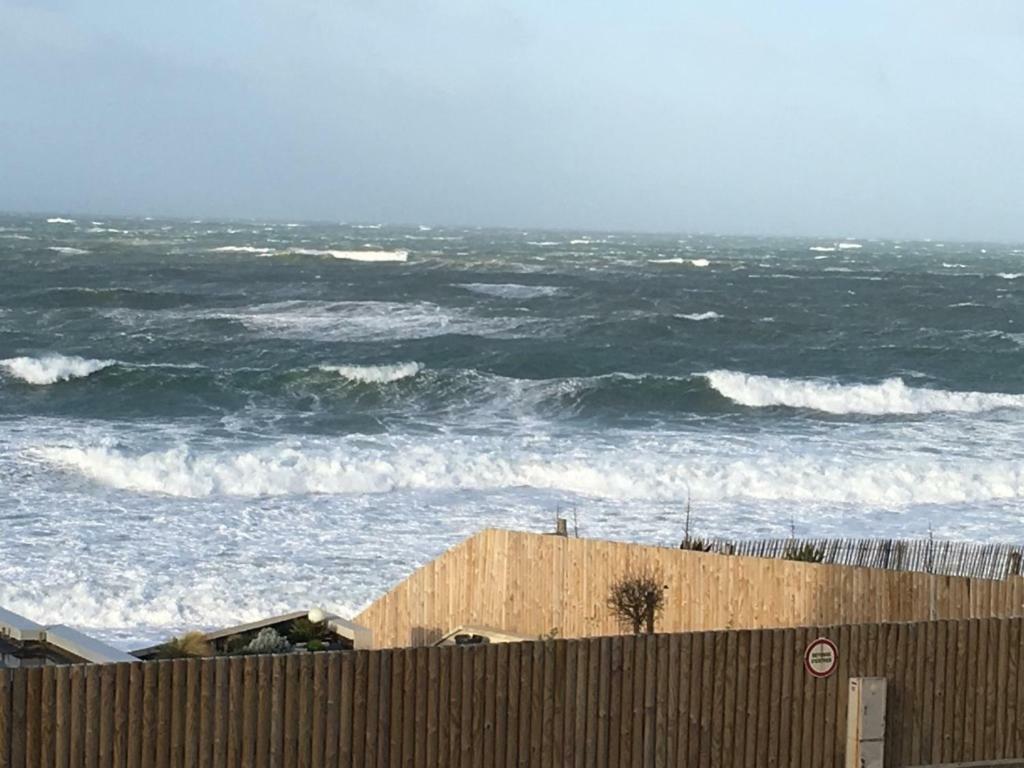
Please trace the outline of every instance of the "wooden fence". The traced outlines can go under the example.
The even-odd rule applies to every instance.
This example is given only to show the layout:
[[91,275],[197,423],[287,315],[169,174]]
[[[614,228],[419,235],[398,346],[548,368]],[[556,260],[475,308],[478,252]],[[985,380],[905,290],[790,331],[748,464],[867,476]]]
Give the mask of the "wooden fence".
[[1007,544],[983,544],[971,542],[930,540],[848,539],[827,538],[823,539],[787,539],[728,540],[716,539],[707,542],[713,553],[772,558],[786,558],[801,550],[819,553],[821,563],[960,576],[987,579],[1002,579],[1012,576],[1020,576],[1024,567],[1024,547]]
[[[384,767],[595,766],[602,768],[661,766],[817,768],[843,765],[849,676],[885,676],[888,680],[886,765],[901,766],[1024,756],[1024,620],[984,620],[611,637],[467,647],[425,648],[0,670],[0,768],[146,768]],[[828,636],[838,648],[838,670],[825,680],[812,677],[803,668],[803,653],[810,640]]]
[[722,555],[602,541],[488,529],[468,539],[421,568],[354,619],[372,631],[376,648],[428,644],[461,625],[484,625],[527,636],[588,637],[620,632],[606,605],[610,585],[629,570],[646,566],[658,569],[667,587],[667,606],[656,628],[665,632],[849,623],[1024,616],[1024,578],[1012,577],[998,581]]

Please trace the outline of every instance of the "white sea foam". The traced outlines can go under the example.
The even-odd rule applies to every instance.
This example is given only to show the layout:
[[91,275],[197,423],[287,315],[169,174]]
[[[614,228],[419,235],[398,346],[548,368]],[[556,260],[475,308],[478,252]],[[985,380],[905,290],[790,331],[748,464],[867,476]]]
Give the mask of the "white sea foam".
[[74,356],[54,354],[40,357],[17,357],[0,360],[0,367],[10,376],[33,385],[48,385],[77,378],[83,378],[112,365],[116,361],[90,359]]
[[471,292],[501,298],[522,300],[555,295],[559,293],[560,289],[554,286],[542,286],[515,284],[466,283],[459,286]]
[[239,253],[265,254],[274,252],[274,248],[252,246],[248,245],[242,246],[229,246],[216,247],[209,250],[213,252]]
[[47,223],[54,224],[72,224],[76,223],[75,220],[66,218],[56,217],[52,217],[47,219]]
[[88,254],[89,250],[74,247],[64,246],[51,246],[47,249],[64,255],[81,255]]
[[719,319],[723,316],[717,312],[713,311],[706,311],[701,313],[679,314],[674,316],[681,319],[686,319],[694,321],[701,321]]
[[363,383],[389,383],[414,377],[422,370],[422,365],[417,362],[405,362],[395,364],[377,365],[320,366],[321,370],[337,373],[341,377],[354,382]]
[[815,252],[834,252],[838,249],[834,246],[811,246],[808,250]]
[[348,250],[291,248],[288,252],[298,255],[321,256],[328,256],[334,259],[367,262],[404,262],[408,260],[409,252],[405,250],[386,251],[382,250]]
[[747,407],[783,406],[809,409],[837,414],[919,414],[939,412],[975,413],[1003,408],[1024,408],[1024,394],[957,392],[908,387],[900,378],[891,378],[877,384],[843,384],[820,380],[777,378],[717,369],[703,374],[712,386],[727,398]]
[[1003,279],[1010,280],[1014,280],[1024,278],[1024,273],[998,273],[997,276]]
[[849,250],[860,249],[863,247],[862,244],[853,242],[840,242],[837,247],[841,250]]

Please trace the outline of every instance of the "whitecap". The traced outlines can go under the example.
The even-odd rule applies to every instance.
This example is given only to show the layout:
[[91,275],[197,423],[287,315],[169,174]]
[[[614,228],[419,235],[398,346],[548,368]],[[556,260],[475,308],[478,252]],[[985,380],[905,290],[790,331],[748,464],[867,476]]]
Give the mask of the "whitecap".
[[814,252],[834,252],[838,249],[834,246],[812,246],[807,250]]
[[723,316],[714,311],[706,311],[701,313],[681,314],[673,315],[677,318],[695,321],[701,321],[719,319]]
[[46,219],[47,223],[54,224],[74,224],[76,223],[74,219],[63,218],[59,217],[53,217]]
[[417,362],[405,362],[401,363],[380,365],[352,365],[332,366],[326,365],[320,366],[320,370],[336,373],[343,378],[358,383],[390,383],[414,377],[422,370],[422,365]]
[[291,248],[288,252],[297,255],[320,256],[328,256],[335,259],[368,262],[404,262],[408,260],[409,252],[405,250],[386,251],[382,250],[346,250]]
[[471,292],[500,298],[522,300],[557,295],[561,289],[554,286],[543,286],[525,285],[512,283],[506,284],[472,283],[457,285]]
[[710,261],[704,258],[690,259],[685,259],[681,257],[666,257],[668,258],[650,259],[649,258],[648,263],[655,264],[684,264],[688,263],[695,267],[706,267],[710,265]]
[[10,376],[33,385],[48,385],[77,378],[84,378],[116,363],[111,360],[88,359],[76,356],[68,356],[54,354],[40,357],[17,357],[0,360],[0,367]]
[[48,250],[65,255],[81,255],[88,254],[89,250],[74,247],[64,246],[49,246]]
[[1024,273],[998,273],[997,276],[1003,279],[1010,280],[1015,280],[1024,277]]
[[237,253],[266,254],[274,252],[274,248],[251,246],[252,245],[237,246],[229,245],[212,248],[210,252]]
[[1024,394],[961,392],[908,387],[900,378],[891,378],[877,384],[842,384],[827,380],[779,378],[725,370],[716,370],[702,374],[714,389],[732,401],[748,407],[782,406],[815,410],[835,414],[919,414],[939,412],[975,413],[1003,408],[1024,408]]
[[860,249],[863,247],[862,244],[853,242],[840,242],[837,247],[841,250],[847,250]]

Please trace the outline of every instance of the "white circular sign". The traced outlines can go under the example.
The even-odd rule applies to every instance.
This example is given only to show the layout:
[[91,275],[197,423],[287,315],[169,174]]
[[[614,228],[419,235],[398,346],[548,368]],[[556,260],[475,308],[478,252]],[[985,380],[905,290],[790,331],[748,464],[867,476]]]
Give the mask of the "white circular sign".
[[836,645],[827,638],[822,637],[814,640],[807,646],[804,658],[805,667],[809,674],[818,678],[826,678],[834,672],[838,662],[838,651]]

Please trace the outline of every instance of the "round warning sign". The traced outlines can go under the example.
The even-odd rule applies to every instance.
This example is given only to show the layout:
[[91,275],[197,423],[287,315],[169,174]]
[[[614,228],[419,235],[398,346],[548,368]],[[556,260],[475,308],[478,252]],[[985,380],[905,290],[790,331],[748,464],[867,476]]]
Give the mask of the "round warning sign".
[[822,637],[814,640],[807,646],[804,658],[805,667],[808,673],[817,678],[825,678],[829,676],[835,671],[838,660],[838,651],[836,645],[827,638]]

